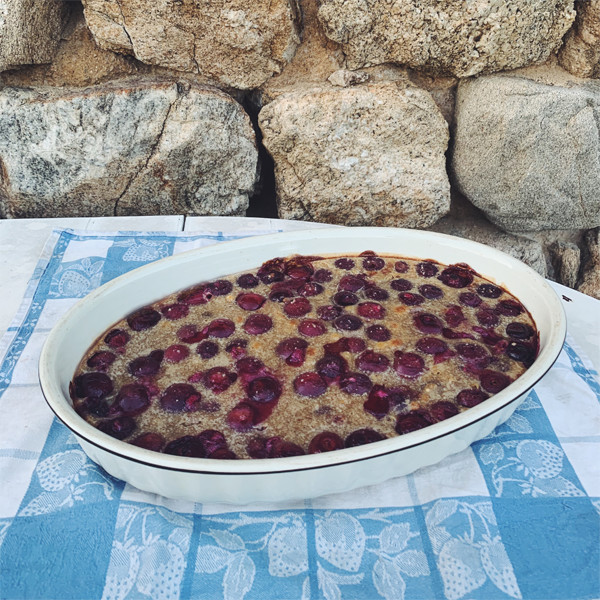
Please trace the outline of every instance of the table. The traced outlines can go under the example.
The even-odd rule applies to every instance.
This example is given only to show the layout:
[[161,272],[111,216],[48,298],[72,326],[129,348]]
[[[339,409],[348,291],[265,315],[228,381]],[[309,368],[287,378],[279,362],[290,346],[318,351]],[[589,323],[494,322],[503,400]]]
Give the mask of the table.
[[224,506],[180,502],[141,492],[111,477],[88,460],[67,430],[53,418],[40,393],[35,371],[37,356],[51,325],[79,296],[116,272],[185,249],[235,237],[314,226],[307,223],[264,219],[201,217],[176,216],[0,221],[0,408],[0,599],[190,598],[245,598],[460,599],[529,598],[571,600],[600,598],[600,380],[600,302],[557,284],[551,284],[563,299],[569,322],[567,342],[555,366],[530,394],[510,420],[485,439],[441,463],[381,485],[348,493],[281,505]]

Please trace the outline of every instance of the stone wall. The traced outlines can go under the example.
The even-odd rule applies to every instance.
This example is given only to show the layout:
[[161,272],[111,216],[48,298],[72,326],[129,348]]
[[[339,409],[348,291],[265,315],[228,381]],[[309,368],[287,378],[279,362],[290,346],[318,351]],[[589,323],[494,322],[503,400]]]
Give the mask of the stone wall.
[[85,0],[81,3],[50,0],[0,0],[0,218],[119,214],[258,215],[346,224],[424,228],[478,240],[513,254],[545,275],[600,299],[600,0],[391,0]]

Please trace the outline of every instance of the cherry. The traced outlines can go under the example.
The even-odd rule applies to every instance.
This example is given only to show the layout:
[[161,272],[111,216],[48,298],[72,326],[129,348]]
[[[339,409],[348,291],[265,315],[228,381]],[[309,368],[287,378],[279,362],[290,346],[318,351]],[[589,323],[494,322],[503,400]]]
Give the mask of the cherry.
[[259,279],[252,274],[248,273],[249,274],[244,274],[239,277],[236,282],[239,287],[243,289],[248,289],[256,287],[259,283]]
[[256,410],[247,402],[240,402],[232,409],[230,411],[227,416],[226,421],[229,426],[236,431],[243,432],[250,430],[254,425],[257,417]]
[[427,261],[425,262],[421,262],[416,265],[416,273],[422,277],[428,278],[432,277],[437,274],[438,268],[433,262]]
[[318,360],[315,366],[315,370],[319,375],[327,380],[334,381],[347,371],[348,365],[347,361],[338,354],[326,354],[324,357]]
[[483,326],[488,327],[495,327],[499,322],[499,318],[497,314],[493,310],[486,308],[481,308],[476,314],[477,321]]
[[251,356],[247,356],[240,359],[236,362],[236,368],[238,373],[245,374],[257,374],[264,366],[263,362],[256,358]]
[[399,261],[395,262],[394,267],[397,273],[405,273],[409,270],[409,266],[407,262],[403,261]]
[[534,334],[533,328],[527,324],[518,322],[514,322],[506,325],[506,332],[509,337],[522,340],[531,338]]
[[253,458],[278,458],[303,455],[305,454],[304,450],[298,445],[284,440],[277,436],[269,438],[265,438],[257,436],[249,441],[247,445],[247,453]]
[[99,417],[106,417],[109,413],[109,407],[107,402],[99,398],[88,397],[80,404],[74,407],[77,413],[83,416],[90,414]]
[[528,367],[534,362],[535,354],[531,347],[521,342],[510,341],[507,346],[505,352],[510,358],[523,364]]
[[234,340],[227,345],[225,349],[234,359],[238,359],[242,357],[246,354],[247,341],[242,339]]
[[438,279],[443,283],[449,287],[454,288],[465,288],[473,282],[474,276],[472,272],[466,269],[455,266],[444,268]]
[[456,327],[466,320],[466,319],[460,306],[456,305],[451,305],[445,310],[444,317],[447,323],[452,327]]
[[365,288],[363,293],[365,297],[371,300],[380,301],[386,301],[389,297],[389,293],[384,289],[373,285]]
[[95,370],[104,372],[108,370],[108,369],[116,359],[116,355],[109,351],[99,351],[95,353],[87,360],[86,365],[90,368]]
[[331,281],[333,277],[333,275],[331,271],[327,269],[318,269],[313,276],[313,281],[320,283],[325,283]]
[[74,389],[76,397],[81,398],[93,398],[100,399],[109,395],[113,390],[113,384],[111,379],[105,373],[99,372],[89,372],[74,377]]
[[318,317],[325,321],[332,321],[336,318],[342,314],[342,310],[340,306],[330,305],[324,305],[317,308],[317,313]]
[[391,333],[388,328],[382,325],[377,324],[375,325],[370,325],[366,330],[367,337],[372,340],[377,341],[388,341],[391,337]]
[[245,332],[252,335],[259,335],[267,332],[272,328],[273,324],[272,318],[265,314],[258,313],[250,315],[246,320],[243,326]]
[[196,325],[192,324],[187,324],[178,329],[177,334],[178,339],[181,341],[189,344],[199,342],[205,339],[208,335],[203,331],[199,331]]
[[109,420],[104,421],[97,426],[99,430],[119,440],[122,440],[130,436],[135,430],[137,426],[135,420],[131,417],[127,416],[124,416]]
[[277,289],[270,292],[268,297],[270,301],[278,303],[283,303],[286,299],[293,298],[295,294],[291,289],[287,288]]
[[232,291],[233,287],[232,283],[227,280],[217,280],[209,284],[209,287],[212,293],[216,296],[223,296],[228,294]]
[[462,406],[470,408],[479,404],[485,400],[489,397],[486,393],[478,389],[465,389],[460,391],[456,397],[456,401]]
[[318,434],[314,437],[309,444],[308,450],[309,454],[313,454],[333,451],[344,448],[344,442],[340,436],[333,432],[326,431]]
[[203,442],[198,436],[186,435],[172,441],[167,444],[164,449],[163,452],[167,454],[186,457],[201,458],[206,458],[206,451]]
[[109,414],[121,416],[136,416],[142,413],[150,407],[150,399],[146,387],[141,384],[133,383],[122,386],[118,393],[114,402],[110,407]]
[[338,258],[334,263],[335,266],[340,269],[344,270],[348,270],[352,269],[355,265],[355,261],[349,258]]
[[252,292],[244,292],[239,294],[236,298],[236,302],[240,308],[244,310],[251,311],[257,310],[263,305],[266,300],[265,296]]
[[414,294],[410,292],[402,292],[398,294],[398,299],[404,304],[408,306],[414,306],[422,304],[426,300],[423,296],[419,294]]
[[419,313],[413,317],[413,321],[418,330],[423,333],[432,334],[436,334],[441,333],[443,326],[442,320],[430,313]]
[[327,329],[323,322],[315,319],[303,319],[298,326],[298,331],[303,335],[310,337],[316,337],[322,335],[326,333]]
[[492,284],[480,284],[477,288],[477,293],[481,296],[487,298],[494,299],[500,297],[504,291],[500,288]]
[[417,378],[422,374],[425,369],[425,364],[423,358],[416,354],[412,353],[404,353],[400,351],[396,351],[394,354],[394,362],[393,367],[398,375],[404,378],[412,379]]
[[214,459],[228,460],[232,460],[237,459],[236,453],[227,448],[219,448],[207,455],[207,458]]
[[138,357],[129,362],[128,366],[128,370],[130,374],[136,377],[148,376],[152,376],[158,373],[164,355],[164,351],[154,351],[149,354],[150,355]]
[[449,328],[443,328],[442,333],[443,336],[448,339],[476,339],[473,335],[469,333],[460,331],[455,331]]
[[437,422],[445,420],[449,418],[458,414],[458,409],[452,402],[446,401],[438,401],[429,407],[429,412],[434,421]]
[[144,307],[127,316],[127,322],[130,328],[135,331],[140,331],[148,329],[156,325],[160,321],[161,317],[159,312],[150,307]]
[[442,340],[438,338],[432,337],[425,337],[418,340],[416,346],[419,351],[428,354],[435,355],[445,353],[448,349],[448,345]]
[[179,303],[175,303],[170,305],[161,307],[161,311],[163,316],[169,320],[177,320],[183,318],[188,315],[189,311],[189,307],[187,304]]
[[364,402],[363,407],[366,412],[373,415],[378,419],[380,419],[387,415],[390,409],[390,393],[384,386],[376,385],[369,391],[368,399]]
[[314,398],[322,395],[327,389],[327,383],[317,372],[305,372],[294,378],[293,386],[296,393],[301,396]]
[[189,305],[198,305],[205,304],[212,298],[213,294],[208,284],[201,284],[189,288],[180,293],[177,297],[177,301]]
[[152,432],[147,432],[137,436],[137,437],[130,442],[130,443],[139,447],[158,452],[162,450],[165,444],[165,440],[163,436],[158,433]]
[[353,315],[348,314],[344,314],[335,319],[333,323],[335,328],[342,331],[356,331],[362,327],[362,322],[360,318]]
[[208,429],[202,431],[196,436],[202,443],[207,454],[211,454],[218,450],[227,448],[227,442],[224,434],[219,431],[212,429]]
[[421,429],[428,426],[432,423],[431,418],[423,411],[419,412],[413,410],[411,413],[398,415],[396,422],[395,429],[398,434],[404,434]]
[[320,294],[324,291],[324,287],[320,284],[313,281],[309,281],[299,288],[298,293],[300,296],[307,297],[311,297],[316,296]]
[[197,405],[201,399],[201,395],[192,385],[185,383],[175,383],[166,388],[162,394],[159,401],[162,408],[167,412],[175,413],[188,412],[193,412],[197,409]]
[[404,292],[412,289],[413,285],[409,280],[401,278],[391,280],[390,286],[394,291]]
[[230,319],[220,318],[214,320],[207,326],[206,331],[210,337],[220,338],[224,338],[229,337],[234,333],[235,329],[235,324]]
[[370,428],[362,428],[354,431],[347,436],[344,443],[346,448],[356,447],[386,439],[386,436]]
[[307,345],[309,344],[301,338],[286,338],[279,343],[276,348],[275,351],[278,356],[284,359],[289,366],[300,366],[304,363]]
[[189,356],[190,351],[188,347],[180,344],[173,344],[166,349],[164,355],[165,360],[172,363],[176,363],[180,362]]
[[215,356],[219,351],[219,346],[214,342],[206,340],[200,343],[196,349],[197,353],[201,358],[205,359],[209,359]]
[[362,317],[372,319],[383,319],[386,314],[386,310],[381,304],[374,302],[363,302],[358,305],[357,309],[357,313]]
[[286,267],[285,274],[292,279],[297,280],[307,280],[311,277],[314,272],[314,269],[310,263],[298,263],[290,262]]
[[352,292],[345,291],[341,291],[336,293],[333,297],[333,301],[340,306],[348,306],[358,304],[359,300],[358,296]]
[[121,348],[126,345],[130,338],[130,335],[125,330],[119,329],[113,329],[108,332],[104,338],[105,343],[112,348]]
[[379,271],[385,267],[385,260],[379,257],[369,256],[363,259],[362,264],[363,268],[368,271]]
[[482,359],[489,358],[489,353],[484,347],[474,343],[458,343],[455,348],[458,354],[463,358],[467,360],[477,360]]
[[342,291],[355,292],[361,289],[365,286],[365,280],[359,276],[355,275],[348,274],[343,276],[340,280],[338,285],[338,289]]
[[509,385],[512,381],[509,377],[502,373],[491,370],[484,370],[479,376],[482,388],[489,393],[494,394],[499,392]]
[[418,287],[419,291],[426,299],[438,299],[443,297],[444,293],[442,289],[434,285],[429,284],[425,284]]
[[282,390],[280,383],[272,377],[268,376],[263,376],[252,380],[248,386],[248,397],[255,402],[262,403],[270,402],[279,398],[281,394]]
[[472,292],[464,292],[459,295],[459,300],[463,305],[471,307],[475,307],[479,306],[482,302],[481,297],[476,294]]
[[369,377],[361,373],[355,372],[347,372],[340,379],[339,385],[341,390],[348,394],[359,395],[365,394],[369,392],[373,385]]
[[282,259],[275,259],[266,263],[257,271],[257,275],[261,282],[267,285],[284,280],[283,265],[275,262]]
[[229,388],[237,379],[237,374],[229,371],[224,367],[218,366],[206,371],[203,376],[202,384],[216,394],[221,393]]
[[385,355],[377,353],[371,350],[367,350],[356,358],[356,367],[362,371],[369,372],[383,372],[387,370],[390,364],[390,360]]
[[339,339],[335,342],[323,345],[325,352],[329,354],[338,354],[342,352],[350,352],[354,354],[363,351],[366,347],[366,343],[361,338],[348,337],[344,337]]
[[300,298],[295,298],[286,302],[283,309],[285,314],[289,317],[300,317],[305,315],[311,311],[312,309],[311,303],[307,299],[303,297],[298,297]]
[[505,299],[507,300],[502,300],[497,304],[495,309],[499,314],[512,317],[520,315],[524,310],[522,305],[518,301],[511,299]]

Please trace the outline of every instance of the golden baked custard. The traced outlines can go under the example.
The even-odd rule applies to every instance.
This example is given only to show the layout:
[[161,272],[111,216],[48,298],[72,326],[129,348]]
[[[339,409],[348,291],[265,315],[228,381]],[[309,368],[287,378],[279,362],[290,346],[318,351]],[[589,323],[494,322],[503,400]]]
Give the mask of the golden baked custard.
[[533,320],[523,305],[510,293],[477,275],[467,264],[446,266],[433,261],[379,255],[367,250],[359,255],[327,257],[295,256],[270,260],[258,269],[193,286],[135,311],[106,331],[87,352],[74,375],[70,390],[75,410],[91,424],[111,436],[154,451],[201,458],[272,458],[328,451],[365,444],[419,429],[473,407],[506,387],[532,364],[538,352],[538,335]]

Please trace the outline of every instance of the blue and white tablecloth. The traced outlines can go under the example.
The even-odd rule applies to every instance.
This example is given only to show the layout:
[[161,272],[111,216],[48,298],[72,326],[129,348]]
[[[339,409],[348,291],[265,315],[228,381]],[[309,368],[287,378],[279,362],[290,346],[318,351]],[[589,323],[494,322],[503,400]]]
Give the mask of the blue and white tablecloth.
[[510,420],[488,437],[442,463],[374,487],[286,505],[231,506],[174,501],[139,491],[108,475],[86,457],[69,431],[50,414],[37,383],[37,361],[41,347],[54,322],[79,298],[110,279],[140,265],[174,253],[236,237],[224,234],[140,233],[93,234],[66,230],[53,233],[34,275],[19,313],[0,346],[0,598],[5,599],[261,599],[464,599],[487,600],[511,598],[575,600],[600,599],[600,386],[597,373],[570,336],[554,368],[535,388]]

